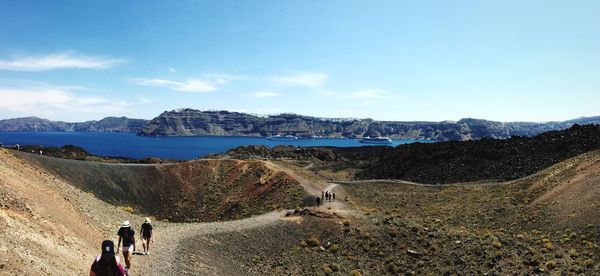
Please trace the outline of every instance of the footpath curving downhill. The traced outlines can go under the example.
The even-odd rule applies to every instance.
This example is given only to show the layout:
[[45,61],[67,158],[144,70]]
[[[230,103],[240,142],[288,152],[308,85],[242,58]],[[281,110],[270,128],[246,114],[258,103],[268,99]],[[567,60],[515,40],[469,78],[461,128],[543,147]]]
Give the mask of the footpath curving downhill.
[[[179,261],[183,254],[199,254],[203,252],[190,252],[186,243],[191,239],[196,239],[202,236],[224,233],[231,233],[268,226],[277,222],[286,223],[295,223],[292,221],[283,219],[288,210],[270,212],[244,219],[220,222],[200,223],[171,223],[159,222],[155,223],[156,232],[155,243],[151,244],[151,255],[135,257],[136,267],[133,271],[139,271],[140,275],[166,275],[181,274],[181,271],[189,271],[191,268],[185,267],[187,263]],[[295,172],[291,168],[271,162],[266,162],[267,166],[277,171],[282,171],[301,184],[307,192],[315,197],[320,196],[321,190],[334,191],[341,196],[332,202],[324,202],[321,208],[325,208],[331,212],[346,212],[346,206],[343,202],[343,188],[337,184],[331,183],[322,190],[323,181],[313,181]],[[235,267],[228,267],[226,272],[218,269],[208,262],[194,264],[194,272],[203,275],[222,275],[226,273],[233,275],[247,274],[243,271],[237,271]]]
[[[154,234],[154,238],[156,242],[151,244],[151,254],[146,256],[134,256],[134,261],[132,273],[136,275],[175,275],[186,269],[178,261],[182,254],[193,254],[196,252],[190,252],[186,243],[190,238],[211,234],[235,232],[261,227],[272,223],[281,219],[286,211],[274,211],[268,213],[244,219],[231,221],[204,223],[172,223],[158,222],[154,224],[156,230]],[[214,268],[212,268],[210,262],[205,264],[195,265],[204,268],[204,271],[196,271],[201,275],[218,275]],[[141,239],[137,244],[138,251],[142,249]]]
[[[122,220],[130,220],[137,234],[137,251],[142,251],[142,242],[139,235],[139,226],[144,217],[126,211],[126,201],[120,207],[101,200],[95,192],[102,189],[104,199],[108,199],[107,190],[133,189],[123,185],[134,176],[133,172],[154,170],[152,165],[126,164],[111,164],[59,159],[0,149],[0,237],[4,242],[0,247],[0,273],[30,275],[66,273],[76,275],[87,274],[91,261],[99,252],[99,243],[105,239],[117,240],[116,232]],[[225,233],[242,233],[246,230],[259,228],[278,223],[292,223],[283,219],[286,211],[280,209],[236,220],[200,223],[175,223],[153,219],[155,226],[155,243],[151,244],[151,255],[146,256],[134,255],[130,275],[172,275],[187,271],[180,260],[182,256],[202,253],[189,250],[189,240],[195,237]],[[208,161],[199,165],[216,163],[215,169],[243,168],[240,173],[233,172],[222,176],[242,182],[251,176],[249,168],[260,168],[263,183],[288,183],[281,195],[297,196],[298,192],[289,188],[290,183],[289,177],[301,184],[301,190],[314,197],[325,183],[310,180],[286,167],[264,163],[268,168],[262,166],[260,161],[254,163],[231,161]],[[215,269],[212,263],[208,262],[194,266],[195,272],[202,274],[223,274],[223,271]],[[105,189],[94,185],[102,184],[98,178],[87,184],[82,183],[97,175],[112,176]],[[343,208],[337,203],[326,203],[327,208]],[[175,168],[167,167],[161,170],[171,173]],[[186,163],[187,168],[195,169],[194,164]],[[263,197],[267,195],[275,200],[279,197],[266,193]],[[146,178],[155,174],[144,173]]]

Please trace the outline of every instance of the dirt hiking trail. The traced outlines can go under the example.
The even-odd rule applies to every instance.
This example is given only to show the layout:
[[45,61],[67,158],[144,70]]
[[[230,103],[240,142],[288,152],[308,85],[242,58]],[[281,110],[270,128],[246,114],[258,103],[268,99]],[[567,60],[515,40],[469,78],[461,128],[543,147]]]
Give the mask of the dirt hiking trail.
[[[221,233],[238,232],[245,230],[267,226],[278,221],[283,221],[284,216],[290,210],[276,211],[244,219],[231,221],[204,223],[174,223],[156,222],[154,237],[155,242],[151,244],[151,254],[146,256],[134,256],[130,275],[174,275],[181,271],[182,267],[177,266],[178,254],[185,253],[186,241],[191,238],[201,236]],[[346,205],[343,201],[345,194],[341,186],[335,183],[328,183],[321,181],[313,181],[295,172],[290,168],[269,162],[265,162],[269,167],[286,173],[303,186],[306,191],[315,197],[321,195],[321,191],[325,190],[336,193],[336,200],[331,202],[324,202],[321,207],[332,212],[343,213],[349,212]],[[197,272],[205,275],[218,275],[208,262],[195,266],[205,268],[203,272]],[[140,238],[135,248],[141,252],[143,246]],[[328,184],[324,189],[322,184]]]
[[[264,226],[279,220],[285,215],[285,211],[273,212],[245,219],[232,221],[205,223],[193,223],[191,224],[158,222],[154,224],[155,228],[154,237],[155,242],[151,244],[150,255],[144,256],[135,255],[133,259],[131,275],[174,275],[183,269],[176,266],[177,256],[182,252],[186,252],[186,241],[195,236],[232,232],[236,232],[259,227]],[[141,239],[137,239],[136,250],[141,251],[143,247]],[[202,273],[210,273],[210,264],[202,264],[207,269]]]

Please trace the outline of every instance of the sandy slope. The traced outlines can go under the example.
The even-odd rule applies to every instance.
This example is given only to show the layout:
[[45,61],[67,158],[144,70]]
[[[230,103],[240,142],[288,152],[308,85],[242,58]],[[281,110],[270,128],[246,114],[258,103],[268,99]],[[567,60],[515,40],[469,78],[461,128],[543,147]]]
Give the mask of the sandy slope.
[[533,191],[543,192],[530,204],[533,206],[547,206],[550,210],[554,222],[564,225],[583,224],[600,224],[600,151],[595,151],[590,153],[584,154],[556,165],[545,171],[545,177],[536,179],[531,188],[532,193]]
[[[141,216],[132,215],[119,208],[103,202],[90,193],[85,193],[51,173],[22,159],[13,156],[11,152],[0,148],[0,196],[2,208],[0,212],[0,239],[4,241],[0,245],[0,274],[26,274],[30,275],[51,274],[81,275],[86,273],[101,241],[105,239],[117,239],[115,234],[121,221],[126,219],[131,221],[136,231],[143,220]],[[225,222],[180,224],[156,221],[155,242],[150,256],[134,256],[131,275],[171,275],[183,269],[175,264],[179,255],[193,253],[185,250],[187,239],[193,236],[220,233],[237,232],[270,224],[279,220],[284,215],[283,211],[268,213],[246,219]],[[204,273],[216,273],[209,262],[200,266]],[[292,172],[287,169],[277,167],[276,171]],[[137,251],[142,249],[141,240],[138,240]],[[298,176],[294,176],[306,183],[310,181]]]
[[0,211],[0,263],[5,265],[0,273],[27,275],[47,274],[52,275],[80,275],[86,273],[93,257],[97,254],[100,242],[113,230],[116,217],[131,217],[127,213],[96,199],[93,195],[84,193],[50,174],[15,157],[8,150],[0,149],[0,197],[2,207]]

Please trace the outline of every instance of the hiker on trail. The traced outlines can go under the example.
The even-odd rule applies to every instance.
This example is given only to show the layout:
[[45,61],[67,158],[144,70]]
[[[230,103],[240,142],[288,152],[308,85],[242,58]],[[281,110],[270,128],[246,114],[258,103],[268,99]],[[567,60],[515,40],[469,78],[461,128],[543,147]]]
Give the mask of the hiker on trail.
[[317,195],[316,200],[316,204],[318,209],[321,204],[321,197],[320,199]]
[[150,244],[152,241],[153,243],[152,233],[153,227],[149,218],[145,218],[144,222],[141,226],[141,230],[140,230],[142,237],[142,242],[145,256],[150,254],[149,250]]
[[120,262],[118,256],[115,255],[114,248],[114,242],[110,240],[106,240],[102,242],[101,249],[102,253],[95,258],[91,266],[89,276],[122,276],[126,275],[125,269]]
[[123,244],[123,254],[125,261],[126,267],[126,271],[131,268],[131,259],[133,251],[135,251],[135,236],[134,238],[135,233],[131,226],[129,221],[124,221],[121,227],[118,231],[119,238],[118,242],[117,251],[116,251],[118,255],[119,251],[122,240]]
[[325,195],[325,191],[322,191],[321,198],[321,200],[324,200]]
[[333,192],[332,195],[332,201],[335,201],[335,192]]
[[325,193],[325,200],[327,200],[328,202],[329,198],[329,193],[327,190]]

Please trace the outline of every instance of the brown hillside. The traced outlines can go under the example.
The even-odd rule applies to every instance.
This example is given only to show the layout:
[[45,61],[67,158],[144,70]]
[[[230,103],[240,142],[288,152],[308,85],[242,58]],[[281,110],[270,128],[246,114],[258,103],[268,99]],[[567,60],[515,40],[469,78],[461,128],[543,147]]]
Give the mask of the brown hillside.
[[99,244],[106,237],[111,237],[120,219],[130,219],[132,215],[100,201],[90,194],[84,193],[46,171],[15,157],[7,149],[0,149],[0,275],[83,275],[87,273],[92,260],[98,253]]
[[131,207],[141,213],[151,214],[159,218],[180,222],[214,221],[244,218],[281,208],[287,209],[299,207],[307,195],[297,181],[280,171],[273,170],[260,161],[218,160],[201,160],[161,165],[123,164],[112,164],[61,159],[24,153],[16,153],[19,157],[30,160],[54,173],[58,177],[85,191],[93,193],[101,199],[111,204]]
[[564,225],[591,224],[600,224],[600,151],[596,151],[564,161],[552,167],[545,172],[542,177],[536,178],[529,190],[533,195],[537,196],[530,205],[534,206],[544,206],[548,208],[554,222]]

